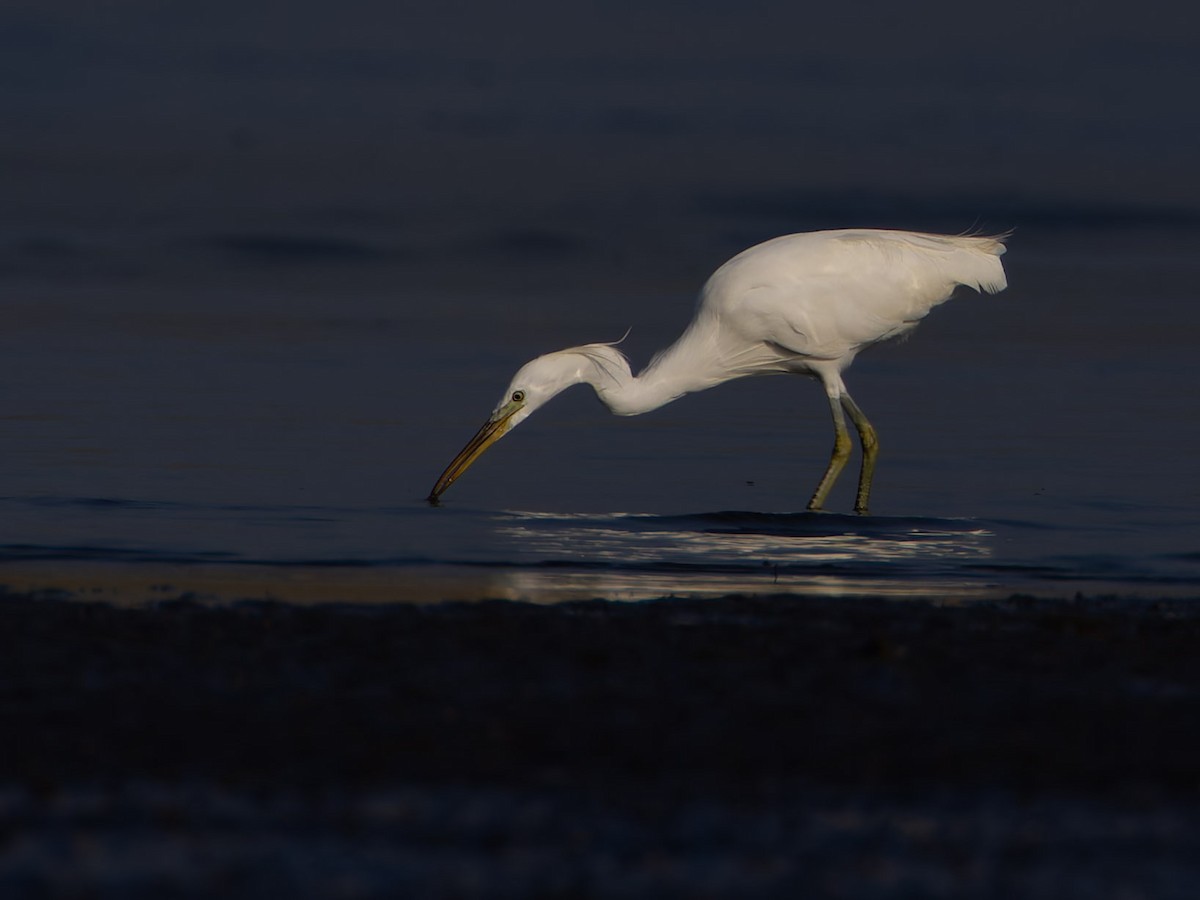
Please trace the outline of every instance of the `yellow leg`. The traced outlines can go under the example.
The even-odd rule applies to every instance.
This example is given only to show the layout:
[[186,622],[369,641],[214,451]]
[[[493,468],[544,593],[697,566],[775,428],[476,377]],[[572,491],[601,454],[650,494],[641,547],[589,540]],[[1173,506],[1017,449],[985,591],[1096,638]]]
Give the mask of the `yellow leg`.
[[829,464],[808,505],[810,512],[822,509],[830,491],[845,465],[851,452],[851,440],[846,426],[841,404],[837,397],[829,396],[835,432],[835,440]]
[[852,399],[849,394],[843,393],[840,398],[841,404],[853,422],[858,432],[862,449],[862,462],[854,512],[867,515],[869,498],[878,451],[878,441],[876,431],[862,411]]

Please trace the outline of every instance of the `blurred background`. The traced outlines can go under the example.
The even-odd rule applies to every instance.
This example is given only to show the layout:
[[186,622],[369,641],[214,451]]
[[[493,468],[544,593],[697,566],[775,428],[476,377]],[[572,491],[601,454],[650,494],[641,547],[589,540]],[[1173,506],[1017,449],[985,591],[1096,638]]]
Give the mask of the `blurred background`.
[[[847,379],[884,441],[875,503],[890,513],[1008,517],[1078,526],[1105,515],[1154,542],[1164,518],[1179,526],[1200,498],[1192,453],[1200,434],[1196,378],[1200,125],[1200,29],[1186,4],[811,4],[748,2],[287,3],[13,2],[0,11],[0,417],[6,545],[68,546],[128,526],[127,542],[149,544],[168,508],[183,544],[203,502],[331,509],[418,505],[442,467],[473,432],[523,360],[554,348],[622,336],[636,367],[678,334],[707,275],[734,252],[777,233],[852,226],[1015,232],[1006,261],[1012,288],[997,298],[962,297],[935,312],[910,342],[864,355]],[[668,512],[801,509],[828,455],[829,427],[821,391],[791,378],[727,385],[634,421],[613,421],[584,390],[570,393],[495,449],[447,498],[465,508]],[[221,513],[228,553],[240,552],[236,514]],[[429,518],[394,525],[387,544],[398,547]],[[1194,530],[1170,538],[1174,552],[1195,546]],[[849,508],[849,484],[834,503]]]

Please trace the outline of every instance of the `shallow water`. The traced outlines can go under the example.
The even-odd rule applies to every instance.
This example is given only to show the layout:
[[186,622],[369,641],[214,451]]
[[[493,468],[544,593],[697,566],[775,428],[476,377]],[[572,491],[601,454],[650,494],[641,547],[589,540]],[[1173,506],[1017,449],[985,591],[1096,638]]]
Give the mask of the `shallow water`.
[[[0,418],[7,466],[0,508],[0,555],[14,585],[44,584],[66,564],[257,567],[256,595],[273,593],[261,572],[318,568],[331,600],[364,575],[404,597],[417,584],[420,598],[495,596],[540,600],[789,591],[971,597],[1016,591],[1191,595],[1200,583],[1199,483],[1191,453],[1200,441],[1195,347],[1200,343],[1200,306],[1191,300],[1199,263],[1172,245],[1177,233],[1076,228],[1018,233],[1006,258],[1012,287],[995,298],[964,294],[934,312],[910,340],[866,352],[846,379],[880,432],[882,448],[871,517],[800,512],[827,458],[831,432],[816,383],[796,378],[745,378],[632,419],[613,418],[583,386],[568,392],[492,449],[433,509],[420,498],[489,410],[519,364],[537,352],[618,334],[621,323],[638,323],[627,344],[636,366],[671,339],[690,313],[690,291],[652,286],[641,276],[603,301],[583,289],[564,295],[476,289],[442,299],[435,288],[405,288],[407,267],[344,269],[311,260],[278,271],[266,261],[196,286],[172,269],[148,279],[15,279],[10,326],[0,338],[7,408]],[[850,509],[855,474],[851,465],[830,500],[831,509]],[[344,275],[361,288],[346,294],[336,285]]]
[[[52,302],[22,306],[3,340],[11,407],[4,417],[9,492],[0,501],[0,556],[6,564],[218,565],[368,570],[377,583],[419,582],[425,599],[471,594],[540,600],[789,591],[975,596],[1024,590],[1058,593],[1096,590],[1151,595],[1193,593],[1200,580],[1196,479],[1189,451],[1200,439],[1192,357],[1200,323],[1189,297],[1194,261],[1159,255],[1153,235],[1128,243],[1124,259],[1074,256],[1068,239],[1035,235],[1007,256],[1013,287],[998,298],[961,297],[934,313],[911,341],[865,354],[847,378],[881,433],[883,448],[872,517],[798,512],[825,460],[830,435],[819,389],[793,378],[750,379],[687,398],[644,418],[614,420],[582,387],[569,393],[494,448],[434,509],[419,499],[527,354],[597,336],[565,322],[537,346],[521,326],[502,336],[458,327],[466,310],[486,322],[503,298],[477,296],[473,307],[422,300],[399,305],[415,319],[407,323],[378,299],[355,303],[324,291],[298,305],[286,292],[155,291],[152,298],[126,286],[31,288]],[[855,473],[848,470],[831,503],[848,508]],[[1147,280],[1155,284],[1129,322],[1130,293]],[[665,293],[654,300],[685,318],[689,300]]]
[[[706,5],[682,34],[672,6],[649,4],[632,30],[606,18],[561,44],[550,12],[503,43],[465,34],[434,8],[416,12],[426,27],[379,27],[390,13],[329,23],[305,7],[280,30],[221,6],[236,28],[161,18],[69,25],[31,10],[0,39],[24,90],[5,96],[0,262],[6,321],[0,335],[0,583],[85,565],[254,567],[256,572],[337,571],[425,596],[627,597],[779,590],[972,596],[1016,590],[1191,594],[1200,583],[1199,370],[1200,195],[1192,175],[1200,125],[1157,87],[1166,78],[1186,89],[1196,78],[1188,40],[1101,10],[1087,21],[988,22],[1001,50],[920,27],[898,43],[889,26],[855,26],[851,51],[835,17],[817,30],[789,20],[734,40],[729,9]],[[1006,261],[1011,288],[996,298],[965,294],[935,311],[908,342],[864,353],[846,379],[881,435],[872,518],[799,513],[823,468],[832,438],[820,390],[799,378],[746,379],[630,420],[612,419],[582,387],[566,394],[491,451],[433,510],[421,499],[526,358],[567,345],[620,338],[637,366],[679,333],[703,278],[732,253],[777,233],[856,225],[959,231],[1016,229]],[[852,466],[831,499],[832,510],[851,508]],[[1055,29],[1068,26],[1073,42],[1068,66]]]
[[[647,321],[628,341],[636,366],[688,318],[690,296],[633,281],[625,299],[599,304],[583,290],[570,297],[471,292],[441,303],[433,289],[349,297],[318,279],[302,285],[218,284],[28,281],[15,288],[14,315],[3,337],[5,494],[0,500],[0,559],[6,564],[104,563],[365,569],[384,582],[418,581],[427,599],[468,594],[545,600],[583,596],[642,597],[783,591],[981,596],[1014,591],[1189,594],[1200,584],[1199,492],[1192,450],[1200,441],[1195,347],[1200,340],[1200,308],[1191,298],[1199,264],[1153,232],[1100,233],[1094,252],[1077,232],[1037,232],[1012,241],[1009,291],[993,299],[964,294],[933,313],[911,340],[863,354],[847,381],[877,426],[883,446],[871,516],[799,513],[827,458],[830,430],[820,390],[804,378],[758,378],[725,385],[632,420],[611,418],[584,386],[567,393],[491,450],[433,509],[421,500],[442,468],[485,416],[518,364],[537,352],[616,334],[619,322]],[[849,509],[855,474],[850,466],[830,501],[833,509]]]

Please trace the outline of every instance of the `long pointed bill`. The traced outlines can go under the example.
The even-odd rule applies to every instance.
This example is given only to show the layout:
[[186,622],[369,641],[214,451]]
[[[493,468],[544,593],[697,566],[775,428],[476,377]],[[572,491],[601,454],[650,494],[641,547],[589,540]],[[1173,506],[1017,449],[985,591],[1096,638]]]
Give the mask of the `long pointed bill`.
[[431,503],[436,504],[440,496],[492,445],[509,431],[511,418],[524,404],[516,402],[509,402],[490,417],[475,435],[453,460],[438,479],[427,500]]

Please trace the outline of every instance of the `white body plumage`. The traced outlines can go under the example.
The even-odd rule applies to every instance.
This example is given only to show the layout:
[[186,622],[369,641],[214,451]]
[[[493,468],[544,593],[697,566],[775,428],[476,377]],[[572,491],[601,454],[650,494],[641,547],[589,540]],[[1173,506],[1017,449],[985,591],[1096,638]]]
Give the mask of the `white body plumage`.
[[1005,236],[948,236],[902,231],[854,229],[786,235],[751,247],[724,263],[703,286],[694,318],[676,342],[661,352],[635,377],[626,358],[612,344],[591,344],[559,351],[532,360],[519,370],[488,422],[440,478],[429,498],[434,501],[488,446],[559,392],[576,383],[590,383],[611,412],[636,416],[683,396],[747,374],[804,373],[821,379],[830,400],[835,429],[834,453],[808,508],[819,510],[851,450],[843,414],[849,414],[859,433],[864,455],[855,510],[866,512],[877,446],[874,430],[846,391],[841,375],[862,349],[909,332],[936,306],[950,298],[958,285],[993,294],[1007,287],[1002,261]]

